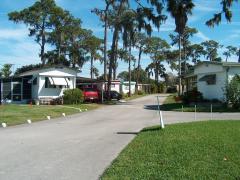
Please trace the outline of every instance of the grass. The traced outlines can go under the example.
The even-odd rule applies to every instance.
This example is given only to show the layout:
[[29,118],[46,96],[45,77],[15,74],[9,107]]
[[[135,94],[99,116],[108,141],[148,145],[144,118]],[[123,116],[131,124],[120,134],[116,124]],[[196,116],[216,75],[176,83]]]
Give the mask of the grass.
[[[185,104],[181,102],[176,102],[174,98],[175,95],[169,95],[161,106],[161,109],[165,111],[181,111],[183,110],[185,112],[194,112],[195,110],[195,106],[194,104]],[[230,108],[225,106],[225,105],[217,103],[202,103],[198,103],[197,106],[197,111],[200,112],[210,112],[211,110],[211,104],[212,104],[213,108],[213,112],[239,112],[239,110],[237,109]]]
[[32,105],[34,106],[24,105],[1,105],[0,108],[0,123],[7,123],[8,126],[16,125],[26,123],[27,120],[30,119],[34,122],[36,121],[45,120],[47,119],[46,116],[51,116],[51,118],[61,117],[63,112],[67,115],[73,114],[75,113],[79,113],[79,110],[74,108],[86,109],[91,110],[96,108],[100,106],[96,104],[81,104],[83,105],[79,105],[61,106],[54,106],[48,105],[44,106],[40,106]]
[[123,99],[125,100],[129,101],[127,100],[132,100],[143,97],[148,95],[150,94],[144,94],[140,95],[136,94],[132,94],[134,95],[131,95],[131,97],[127,97]]
[[156,127],[145,129],[127,146],[113,162],[111,166],[106,170],[102,176],[102,179],[117,179],[159,179],[226,179],[240,179],[240,173],[240,121],[209,121],[205,122],[200,122],[171,125],[167,126],[163,131]]

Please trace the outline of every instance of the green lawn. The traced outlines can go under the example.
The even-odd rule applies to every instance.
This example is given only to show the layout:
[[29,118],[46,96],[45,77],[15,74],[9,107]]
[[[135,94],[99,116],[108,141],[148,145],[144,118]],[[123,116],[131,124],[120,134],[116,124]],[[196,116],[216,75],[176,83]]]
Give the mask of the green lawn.
[[[188,104],[184,104],[181,102],[176,102],[174,98],[175,95],[169,95],[164,102],[162,106],[161,104],[161,109],[165,111],[181,111],[183,110],[185,112],[194,112],[195,110],[195,106],[194,104],[190,105]],[[240,110],[226,107],[225,105],[217,103],[202,103],[198,103],[197,106],[197,111],[200,112],[210,112],[211,110],[211,104],[212,104],[213,108],[213,112],[240,112]]]
[[62,106],[55,106],[49,105],[43,106],[39,106],[33,105],[35,106],[23,105],[1,105],[0,108],[0,123],[7,123],[8,126],[26,123],[27,120],[30,119],[34,122],[36,121],[45,120],[47,119],[46,116],[51,116],[51,118],[59,117],[63,115],[61,114],[64,113],[68,115],[81,112],[77,109],[73,109],[76,108],[92,110],[100,106],[96,104],[84,104],[82,105],[73,105],[64,107]]
[[129,101],[127,100],[132,100],[143,97],[148,95],[150,94],[144,94],[140,95],[136,94],[134,94],[130,97],[127,97],[123,99],[125,100]]
[[227,179],[231,179],[235,180],[240,178],[240,121],[210,121],[206,122],[188,123],[183,124],[169,125],[163,131],[156,127],[145,129],[122,151],[117,159],[113,161],[112,165],[106,170],[102,176],[102,179],[156,179]]

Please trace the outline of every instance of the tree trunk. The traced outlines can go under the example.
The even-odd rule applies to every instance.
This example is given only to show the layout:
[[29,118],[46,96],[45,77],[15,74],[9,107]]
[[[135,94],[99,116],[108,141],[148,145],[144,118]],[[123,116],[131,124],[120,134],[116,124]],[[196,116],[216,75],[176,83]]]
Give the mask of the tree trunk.
[[93,79],[93,56],[91,54],[91,59],[90,72],[91,79]]
[[129,97],[131,97],[131,43],[130,41],[129,52]]
[[118,34],[118,32],[119,28],[117,27],[115,27],[113,35],[112,44],[111,48],[112,52],[110,55],[109,64],[108,80],[107,88],[108,100],[111,100],[110,93],[111,89],[112,73],[113,64],[116,48],[116,42]]
[[140,47],[138,57],[138,62],[137,71],[136,84],[135,91],[137,95],[138,93],[138,88],[140,73],[140,69],[141,61],[142,47]]
[[[107,96],[108,94],[108,100],[111,100],[110,91],[111,93],[111,88],[112,74],[112,70],[114,58],[114,56],[116,52],[116,42],[118,37],[119,27],[117,24],[114,29],[113,37],[112,40],[112,44],[111,48],[112,52],[110,56],[109,68],[108,85],[108,91]],[[125,1],[121,1],[118,11],[116,15],[119,16],[121,12],[123,5]]]
[[41,51],[40,55],[42,64],[44,66],[46,64],[45,53],[45,45],[46,41],[45,30],[45,18],[43,18],[42,26],[41,33],[42,40],[41,45]]
[[[114,61],[113,76],[113,80],[116,80],[117,72],[117,64],[118,52],[117,54],[118,50],[118,44],[119,38],[117,38],[116,43],[115,48],[115,52],[116,52],[114,56]],[[119,34],[117,34],[117,37],[118,37]]]
[[[184,44],[183,49],[184,64],[184,77],[186,75],[187,69],[187,61],[186,48],[186,44]],[[183,78],[182,85],[182,94],[184,91],[185,85],[183,81],[185,80]]]
[[179,33],[179,91],[178,95],[180,96],[182,93],[181,89],[182,90],[181,88],[182,82],[181,74],[182,76],[181,71],[181,65],[182,59],[181,55],[182,57],[181,46],[181,36]]
[[[108,16],[107,18],[107,13],[109,5],[107,4],[105,12],[105,17],[104,21],[105,20],[104,35],[104,80],[106,83],[107,79],[107,30],[108,22],[107,20]],[[106,86],[105,87],[106,89]]]
[[155,64],[155,80],[157,84],[157,90],[159,94],[160,92],[159,79],[159,64],[157,61]]

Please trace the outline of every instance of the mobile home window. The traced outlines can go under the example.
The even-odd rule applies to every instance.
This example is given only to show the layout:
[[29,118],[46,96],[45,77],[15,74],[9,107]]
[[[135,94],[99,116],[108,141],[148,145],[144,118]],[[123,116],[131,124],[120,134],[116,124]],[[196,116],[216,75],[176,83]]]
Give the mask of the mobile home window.
[[48,77],[45,77],[45,88],[56,88],[56,85],[52,85],[50,82]]

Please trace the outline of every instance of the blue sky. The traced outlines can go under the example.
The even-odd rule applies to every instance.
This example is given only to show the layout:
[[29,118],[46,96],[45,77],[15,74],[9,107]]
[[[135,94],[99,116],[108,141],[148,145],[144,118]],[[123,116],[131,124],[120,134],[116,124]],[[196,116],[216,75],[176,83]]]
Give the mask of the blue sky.
[[[13,69],[29,64],[40,63],[39,52],[39,46],[35,43],[33,38],[28,37],[28,31],[26,26],[22,24],[15,24],[8,20],[7,13],[16,10],[20,10],[33,4],[36,0],[1,0],[0,7],[0,65],[7,63],[15,64]],[[239,47],[240,45],[240,16],[239,12],[240,8],[240,3],[233,6],[233,12],[234,16],[231,24],[227,23],[224,19],[221,25],[214,28],[208,28],[205,23],[212,15],[220,10],[219,0],[195,0],[196,7],[194,9],[193,14],[189,19],[188,26],[197,28],[199,32],[192,39],[192,43],[200,43],[203,41],[212,39],[217,41],[226,46],[231,45]],[[104,8],[103,0],[56,0],[56,3],[63,8],[70,11],[74,16],[80,18],[82,21],[82,27],[87,28],[92,30],[96,36],[103,38],[103,30],[102,25],[97,16],[91,13],[91,9],[96,7],[100,8]],[[169,17],[165,24],[161,26],[160,31],[154,31],[153,35],[160,37],[169,41],[169,34],[173,32],[175,27],[173,19]],[[88,63],[83,67],[81,76],[89,76],[89,70],[90,66]],[[128,69],[127,64],[120,62],[119,64],[118,73]],[[151,61],[147,55],[143,55],[143,67],[146,67]],[[96,61],[95,66],[102,72],[103,67]],[[230,61],[237,61],[237,57],[232,57]],[[224,48],[219,51],[220,55],[224,50]],[[109,46],[111,43],[111,39],[109,39]]]

